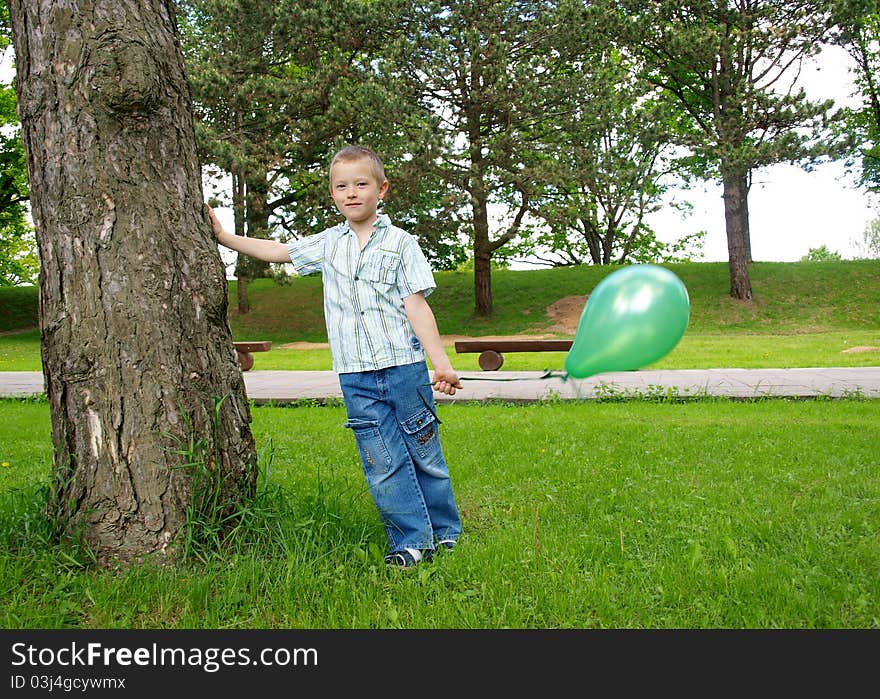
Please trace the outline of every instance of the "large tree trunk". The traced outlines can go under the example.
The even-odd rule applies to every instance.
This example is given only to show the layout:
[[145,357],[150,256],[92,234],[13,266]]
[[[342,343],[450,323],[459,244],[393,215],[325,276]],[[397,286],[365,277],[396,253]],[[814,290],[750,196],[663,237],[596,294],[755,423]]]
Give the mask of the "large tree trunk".
[[[246,202],[247,236],[263,239],[268,238],[269,230],[269,217],[268,202],[269,188],[267,174],[264,170],[258,173],[253,173],[246,179]],[[271,269],[269,263],[251,257],[252,264],[251,269],[253,278],[267,277],[271,276]]]
[[[266,173],[262,172],[255,175],[239,176],[238,196],[240,200],[240,206],[236,208],[236,226],[238,234],[263,239],[268,238],[268,224],[269,214],[267,206],[268,194],[268,185]],[[271,277],[271,269],[269,263],[243,255],[238,255],[236,266],[238,311],[242,314],[250,313],[248,289],[249,281],[258,278]]]
[[475,314],[479,317],[487,317],[491,314],[492,305],[491,268],[492,251],[490,246],[488,217],[485,199],[475,201],[472,208],[474,217],[474,279],[475,301]]
[[747,201],[748,193],[748,174],[741,169],[722,165],[723,194],[725,209],[725,218],[729,259],[730,281],[730,293],[732,297],[741,300],[749,300],[753,298],[748,269],[751,258],[748,211]]
[[198,502],[192,460],[201,461],[202,476],[220,488],[219,508],[228,511],[253,494],[256,472],[249,409],[228,323],[224,269],[203,210],[200,171],[196,155],[190,98],[170,0],[11,0],[11,12],[16,58],[16,80],[40,255],[40,319],[43,367],[51,413],[54,450],[52,513],[70,532],[81,532],[102,559],[124,560],[173,551],[190,505]]
[[[245,213],[246,209],[245,198],[245,179],[243,173],[233,171],[232,175],[233,191],[232,195],[233,203],[235,234],[242,236],[246,235]],[[239,314],[247,314],[250,310],[248,287],[250,277],[248,257],[238,253],[234,273],[237,281],[236,290],[237,309]]]
[[490,238],[488,211],[488,195],[484,180],[485,171],[482,153],[482,144],[479,131],[480,121],[479,111],[472,108],[466,116],[469,127],[471,170],[468,184],[473,220],[473,232],[475,313],[477,317],[488,317],[492,311],[491,263],[493,250]]

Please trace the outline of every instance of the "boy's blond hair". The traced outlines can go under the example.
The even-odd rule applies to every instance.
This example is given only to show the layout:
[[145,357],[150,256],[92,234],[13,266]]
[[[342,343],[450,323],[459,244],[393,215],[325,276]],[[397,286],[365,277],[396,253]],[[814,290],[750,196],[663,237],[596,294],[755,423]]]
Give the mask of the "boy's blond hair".
[[330,164],[330,171],[337,162],[351,162],[363,159],[369,160],[371,169],[379,185],[386,181],[386,177],[383,163],[377,154],[368,148],[360,146],[346,146],[337,152],[333,157]]

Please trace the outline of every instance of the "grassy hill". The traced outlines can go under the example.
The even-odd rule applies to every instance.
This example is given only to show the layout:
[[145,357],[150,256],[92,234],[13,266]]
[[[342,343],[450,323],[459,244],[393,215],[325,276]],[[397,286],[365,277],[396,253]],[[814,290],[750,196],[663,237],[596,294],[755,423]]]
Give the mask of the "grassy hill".
[[[729,275],[727,263],[692,263],[667,266],[681,278],[688,290],[691,307],[689,332],[790,334],[855,329],[880,330],[880,260],[809,263],[753,263],[750,270],[755,299],[751,302],[737,302],[729,296]],[[473,280],[471,272],[435,272],[438,288],[429,298],[442,334],[499,335],[547,332],[553,325],[546,308],[563,297],[588,294],[603,277],[617,268],[585,267],[522,271],[496,271],[493,275],[494,314],[488,319],[476,319],[473,314]],[[242,317],[235,310],[235,283],[230,283],[230,321],[236,338],[264,338],[279,342],[324,340],[320,278],[295,278],[290,285],[280,286],[267,279],[250,284],[252,312]]]
[[[729,277],[727,263],[690,263],[667,266],[681,278],[689,292],[691,311],[688,333],[802,334],[846,330],[880,330],[880,260],[863,261],[774,263],[762,262],[752,264],[750,272],[755,298],[752,302],[738,302],[729,297]],[[522,271],[494,271],[493,278],[494,312],[489,319],[476,319],[473,314],[473,280],[471,272],[436,272],[437,288],[430,300],[442,334],[495,335],[546,333],[553,325],[546,308],[563,297],[588,294],[602,278],[617,268],[583,267]],[[268,279],[255,280],[250,287],[251,312],[243,316],[236,312],[235,282],[230,282],[230,321],[235,339],[267,339],[277,343],[300,341],[318,342],[326,340],[321,301],[321,278],[317,276],[293,279],[289,285],[279,285]],[[37,293],[35,288],[0,288],[0,331],[37,325]]]
[[38,293],[36,287],[0,287],[0,332],[33,327],[38,324]]

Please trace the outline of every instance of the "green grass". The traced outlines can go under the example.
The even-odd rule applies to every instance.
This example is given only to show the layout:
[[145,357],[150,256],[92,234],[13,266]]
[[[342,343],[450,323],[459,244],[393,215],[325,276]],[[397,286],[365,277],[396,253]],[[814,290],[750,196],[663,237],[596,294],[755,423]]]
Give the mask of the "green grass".
[[[687,333],[672,353],[646,368],[659,369],[749,368],[840,367],[876,366],[880,361],[880,329],[873,331],[841,331],[786,335]],[[268,353],[255,354],[254,370],[328,370],[332,367],[329,350],[273,350]],[[563,368],[566,356],[565,352],[547,352],[543,353],[504,353],[503,371],[537,371]],[[480,371],[477,354],[456,354],[453,347],[448,347],[447,352],[458,371]],[[845,351],[856,347],[873,347],[873,351],[852,353]]]
[[[735,302],[729,295],[728,267],[723,263],[692,263],[669,266],[684,281],[690,297],[691,313],[688,328],[676,349],[650,368],[711,368],[716,367],[875,366],[880,360],[880,260],[812,263],[754,263],[750,270],[756,299],[751,303]],[[443,335],[500,335],[548,333],[554,324],[546,309],[562,297],[587,294],[612,268],[582,267],[531,271],[494,271],[493,276],[495,311],[489,319],[474,319],[472,274],[463,272],[437,272],[438,289],[429,297]],[[250,283],[252,312],[242,317],[235,309],[235,282],[230,283],[230,323],[235,340],[272,340],[273,351],[255,354],[254,370],[329,370],[331,365],[328,349],[284,350],[279,346],[291,342],[325,342],[320,277],[294,278],[289,286],[262,279]],[[32,330],[0,336],[0,371],[40,370],[39,333]],[[506,354],[503,370],[538,370],[563,367],[565,353]],[[36,290],[0,289],[0,307],[22,306],[29,293],[34,320],[36,312]],[[478,370],[477,355],[456,355],[451,347],[448,351],[459,371]],[[873,352],[845,353],[853,347],[874,347]],[[0,331],[15,327],[0,314]]]
[[[869,331],[849,330],[783,335],[753,334],[687,333],[670,354],[646,368],[653,369],[752,368],[829,367],[848,367],[875,366],[880,364],[880,330]],[[331,370],[331,359],[329,349],[273,349],[269,352],[255,353],[253,370]],[[0,371],[41,371],[39,331],[26,331],[20,334],[0,336]],[[504,353],[503,371],[538,371],[564,368],[565,352],[543,352],[539,353]],[[458,371],[480,371],[477,354],[456,354],[451,345],[446,351]],[[852,353],[845,351],[860,347],[874,347],[872,351]]]
[[[880,478],[876,466],[880,400],[783,401],[645,400],[547,401],[528,406],[441,404],[444,443],[466,529],[458,551],[408,572],[384,567],[385,536],[367,491],[341,405],[253,408],[253,428],[261,450],[273,449],[273,466],[248,521],[222,551],[206,559],[113,571],[96,568],[87,552],[57,544],[43,510],[52,454],[47,402],[0,399],[0,582],[5,590],[0,623],[5,628],[879,628],[880,616]],[[829,263],[756,263],[750,268],[756,301],[744,304],[730,300],[725,263],[673,265],[689,290],[692,320],[679,345],[654,368],[876,366],[879,352],[846,353],[855,346],[880,347],[880,261]],[[490,319],[473,319],[472,278],[466,273],[439,273],[431,302],[443,334],[481,335],[546,333],[551,324],[545,309],[564,296],[587,294],[611,270],[590,268],[494,273],[495,312]],[[328,350],[282,350],[278,345],[295,341],[324,341],[320,278],[303,278],[283,287],[262,279],[251,284],[253,313],[241,318],[229,304],[234,339],[270,339],[277,346],[271,352],[255,354],[255,369],[330,369]],[[39,333],[32,329],[0,336],[0,370],[40,370]],[[34,327],[36,291],[0,289],[0,331]],[[504,370],[562,368],[565,353],[505,354]],[[452,355],[459,371],[477,370],[477,355]]]
[[40,371],[42,366],[40,351],[40,335],[38,330],[32,329],[0,336],[0,371]]
[[[749,268],[756,300],[748,303],[736,301],[729,296],[729,275],[727,263],[689,263],[668,266],[681,278],[689,293],[691,312],[688,333],[796,334],[842,330],[880,330],[880,260],[816,263],[755,263]],[[492,279],[494,307],[492,316],[484,320],[473,317],[473,278],[470,272],[435,272],[437,289],[429,298],[442,334],[492,335],[502,334],[545,333],[553,324],[546,311],[549,306],[563,297],[588,294],[600,280],[617,268],[581,267],[523,271],[494,271]],[[243,317],[234,310],[235,283],[230,284],[230,322],[236,339],[268,339],[280,343],[295,341],[326,341],[321,306],[321,286],[319,277],[294,278],[290,285],[280,286],[269,280],[257,280],[250,285],[251,313]]]
[[880,420],[880,401],[857,400],[538,403],[530,406],[442,404],[443,439],[466,530],[457,550],[408,572],[383,566],[384,535],[364,484],[342,405],[253,408],[257,443],[274,442],[274,466],[263,486],[265,510],[225,552],[204,563],[133,567],[122,571],[98,570],[74,550],[51,544],[41,512],[41,486],[47,479],[51,452],[47,403],[5,400],[0,405],[0,518],[0,582],[5,590],[0,625],[8,628],[880,628],[880,477],[877,470],[876,426]]

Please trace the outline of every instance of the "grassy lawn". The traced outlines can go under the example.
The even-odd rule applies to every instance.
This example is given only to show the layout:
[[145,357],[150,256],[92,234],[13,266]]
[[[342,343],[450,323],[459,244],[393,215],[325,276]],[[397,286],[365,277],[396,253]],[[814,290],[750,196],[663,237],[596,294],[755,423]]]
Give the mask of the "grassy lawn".
[[[107,570],[94,565],[88,552],[57,542],[43,513],[52,457],[49,409],[45,400],[0,400],[0,582],[5,592],[0,618],[2,628],[332,628],[880,628],[880,474],[877,467],[880,400],[616,400],[548,401],[527,405],[459,403],[439,405],[445,447],[466,529],[457,551],[406,572],[384,566],[385,537],[366,488],[342,404],[252,407],[253,426],[263,463],[261,492],[244,524],[219,552],[203,549],[169,565]],[[726,264],[706,263],[671,266],[688,288],[692,310],[688,329],[677,348],[650,368],[873,366],[880,363],[880,261],[829,263],[755,263],[750,270],[756,299],[747,305],[730,300]],[[562,297],[587,294],[609,271],[600,267],[493,273],[495,311],[489,319],[474,319],[472,279],[468,273],[439,273],[431,301],[442,332],[448,335],[553,334],[547,308]],[[230,323],[235,340],[272,339],[275,349],[255,355],[254,369],[330,369],[328,350],[284,350],[281,343],[325,341],[319,277],[282,284],[260,279],[251,284],[252,313],[243,317],[234,312],[235,284],[230,284]],[[0,290],[0,371],[40,370],[35,290]],[[561,369],[565,353],[506,354],[503,370]],[[477,354],[452,356],[459,371],[478,370]]]
[[257,442],[274,456],[252,519],[223,553],[162,568],[139,566],[123,571],[97,570],[85,555],[52,543],[40,510],[51,457],[48,406],[43,402],[0,400],[0,546],[0,582],[5,590],[0,626],[14,628],[879,628],[880,620],[880,475],[877,470],[876,426],[880,420],[880,402],[863,400],[538,403],[530,406],[441,404],[445,446],[466,528],[458,549],[409,572],[383,566],[384,535],[366,489],[341,405],[253,408]]
[[[654,369],[749,368],[832,367],[877,366],[880,362],[880,329],[872,331],[852,330],[780,335],[764,334],[686,333],[674,350],[664,358],[645,368]],[[269,352],[255,353],[253,370],[331,370],[331,359],[329,349],[273,349]],[[39,332],[33,330],[0,337],[0,371],[41,371]],[[542,352],[538,353],[505,353],[502,371],[537,371],[563,368],[566,356],[565,352]],[[477,353],[457,354],[450,344],[447,353],[458,371],[480,371]],[[874,348],[849,352],[854,348]]]

